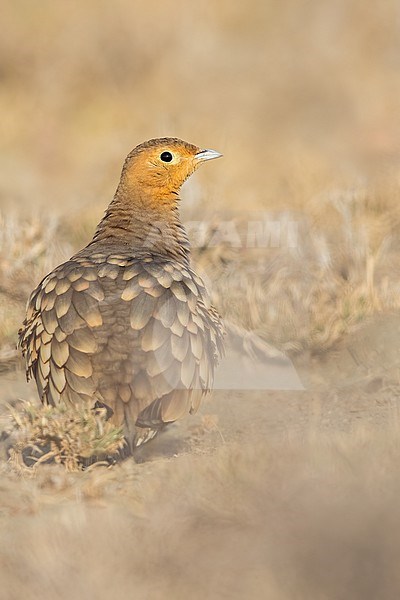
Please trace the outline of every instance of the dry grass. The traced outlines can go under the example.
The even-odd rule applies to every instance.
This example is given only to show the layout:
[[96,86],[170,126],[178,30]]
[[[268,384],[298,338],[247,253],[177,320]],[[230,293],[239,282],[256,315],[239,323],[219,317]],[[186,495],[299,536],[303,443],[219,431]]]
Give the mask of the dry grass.
[[0,368],[5,368],[8,362],[14,358],[17,338],[17,331],[21,324],[24,317],[25,306],[30,293],[44,275],[58,263],[69,256],[71,252],[71,246],[62,235],[58,217],[51,215],[30,217],[14,212],[0,213],[0,309],[1,313],[0,332]]
[[[257,247],[257,242],[263,243],[262,235],[256,240],[256,248],[248,248],[249,240],[254,247],[248,220],[236,221],[234,231],[239,237],[226,232],[216,222],[208,230],[203,247],[194,251],[201,266],[208,275],[215,301],[221,313],[231,320],[242,324],[289,354],[310,350],[314,353],[327,351],[369,316],[400,309],[400,282],[397,276],[399,253],[397,213],[398,192],[392,190],[392,195],[379,207],[363,191],[349,195],[343,192],[321,199],[322,208],[333,220],[318,223],[314,216],[294,212],[259,214],[257,223],[264,228],[268,240],[268,226],[272,232],[269,247]],[[219,231],[224,241],[223,245],[216,245]]]
[[29,402],[18,408],[10,407],[11,415],[11,425],[9,432],[12,439],[12,447],[10,451],[12,464],[18,469],[24,470],[24,466],[37,467],[43,463],[54,462],[64,465],[67,471],[76,471],[82,469],[85,465],[111,457],[115,459],[124,446],[124,437],[123,430],[112,425],[107,419],[106,409],[93,410],[92,406],[79,406],[73,407],[61,404],[56,407],[34,404]]

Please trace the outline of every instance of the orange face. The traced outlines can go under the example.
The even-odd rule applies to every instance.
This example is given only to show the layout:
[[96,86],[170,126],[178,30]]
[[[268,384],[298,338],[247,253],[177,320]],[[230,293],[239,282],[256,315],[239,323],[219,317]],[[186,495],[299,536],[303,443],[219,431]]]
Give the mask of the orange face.
[[135,187],[140,186],[141,190],[151,193],[166,194],[176,193],[184,182],[202,162],[223,156],[214,150],[203,150],[196,146],[175,138],[162,138],[148,141],[136,147],[127,157],[122,174],[122,178],[129,187]]

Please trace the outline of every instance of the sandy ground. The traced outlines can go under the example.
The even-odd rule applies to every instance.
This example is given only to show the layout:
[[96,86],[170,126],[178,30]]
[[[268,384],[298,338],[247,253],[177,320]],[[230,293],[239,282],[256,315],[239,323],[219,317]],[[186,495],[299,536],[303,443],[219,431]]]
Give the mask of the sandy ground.
[[[5,461],[4,441],[0,495],[0,547],[1,599],[108,598],[112,593],[129,598],[265,598],[269,599],[316,598],[397,598],[400,584],[395,573],[400,554],[397,501],[399,366],[397,347],[400,324],[398,315],[389,315],[366,323],[339,347],[322,357],[301,356],[288,369],[289,376],[295,370],[305,389],[296,390],[217,390],[196,415],[172,426],[131,459],[111,468],[99,467],[80,473],[66,473],[62,466],[44,465],[32,476],[14,471]],[[21,370],[1,376],[2,418],[7,414],[6,403],[34,397],[34,387],[26,384]]]

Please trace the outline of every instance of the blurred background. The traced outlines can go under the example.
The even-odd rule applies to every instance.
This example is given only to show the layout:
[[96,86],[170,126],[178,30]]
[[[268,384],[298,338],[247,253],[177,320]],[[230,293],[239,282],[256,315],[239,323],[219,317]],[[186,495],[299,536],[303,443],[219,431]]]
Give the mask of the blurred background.
[[[210,235],[195,254],[215,284],[214,300],[224,314],[269,338],[286,351],[330,346],[353,321],[384,306],[397,305],[398,285],[390,281],[398,258],[399,204],[399,127],[400,64],[399,37],[400,8],[395,0],[386,0],[377,6],[356,1],[275,3],[250,0],[245,8],[240,2],[218,1],[161,3],[154,0],[129,2],[125,0],[57,3],[4,0],[2,4],[3,31],[0,41],[0,87],[1,133],[0,212],[3,223],[0,242],[0,302],[6,315],[0,326],[0,337],[13,345],[27,295],[46,272],[87,242],[116,188],[124,156],[136,145],[150,137],[173,136],[224,152],[224,160],[198,172],[183,189],[183,217],[187,220],[205,219]],[[285,239],[257,253],[233,251],[229,243],[212,248],[206,246],[219,222],[230,219],[240,231],[252,220],[288,221],[296,223],[296,248],[288,249]],[[239,303],[225,302],[223,288],[228,284],[234,287]],[[286,299],[282,295],[282,278],[294,284]],[[319,320],[310,304],[319,304]],[[324,331],[333,318],[335,328]],[[260,310],[254,313],[254,298]]]
[[[208,416],[188,430],[187,455],[168,461],[161,443],[161,458],[138,470],[130,464],[98,477],[98,472],[72,475],[49,469],[36,480],[26,481],[4,464],[3,511],[0,526],[7,547],[0,548],[0,556],[8,570],[6,598],[36,598],[44,590],[52,598],[79,594],[64,565],[79,571],[76,557],[89,560],[97,577],[86,593],[107,594],[111,570],[117,574],[117,589],[126,596],[134,582],[144,599],[149,590],[148,574],[159,573],[163,587],[152,581],[152,598],[389,598],[399,598],[398,563],[398,442],[400,263],[400,4],[395,0],[374,3],[357,0],[216,1],[96,0],[59,2],[1,1],[0,74],[0,366],[3,403],[28,397],[15,341],[29,294],[45,274],[88,242],[116,188],[124,158],[135,145],[151,137],[173,136],[224,153],[224,158],[198,171],[182,189],[183,219],[190,223],[195,266],[204,273],[220,313],[289,355],[307,390],[289,395],[229,395],[230,404],[217,395]],[[249,221],[280,231],[274,242],[249,244]],[[108,561],[107,546],[115,557],[107,570],[98,569],[97,557],[84,543],[93,535],[102,549],[102,561]],[[119,541],[125,536],[136,567],[133,571]],[[51,574],[36,562],[36,540]],[[52,520],[62,518],[63,545]],[[195,543],[212,550],[209,564]],[[193,567],[199,561],[205,575],[201,582]],[[15,584],[22,563],[26,582]],[[143,542],[141,555],[134,542],[137,534]],[[163,508],[156,502],[165,483]],[[102,515],[104,530],[98,531],[98,509]],[[170,535],[171,549],[159,550]],[[152,541],[145,539],[151,521]],[[241,444],[231,452],[229,442]]]
[[1,198],[4,204],[48,207],[63,212],[94,204],[100,212],[114,191],[122,161],[130,149],[147,138],[171,135],[224,151],[224,165],[198,176],[209,186],[201,202],[238,207],[302,204],[330,184],[345,181],[349,186],[372,177],[384,177],[394,167],[399,155],[399,54],[398,41],[400,10],[396,1],[384,0],[378,6],[355,1],[317,2],[289,0],[282,5],[252,0],[244,7],[240,2],[218,1],[161,3],[154,0],[129,2],[125,0],[57,3],[45,0],[38,6],[24,0],[2,2],[3,35],[0,42],[1,108],[2,113],[1,148],[2,155]]

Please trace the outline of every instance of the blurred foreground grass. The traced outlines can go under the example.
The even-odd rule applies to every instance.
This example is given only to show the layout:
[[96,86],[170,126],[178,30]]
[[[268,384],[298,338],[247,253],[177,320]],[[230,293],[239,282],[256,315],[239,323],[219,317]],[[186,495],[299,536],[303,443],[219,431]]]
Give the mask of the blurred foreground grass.
[[102,469],[71,475],[55,466],[43,466],[35,478],[20,480],[2,465],[0,570],[2,577],[2,598],[85,598],[89,594],[101,599],[113,594],[141,598],[270,598],[276,600],[318,598],[364,600],[397,598],[400,592],[398,569],[400,550],[398,494],[399,433],[396,425],[389,434],[374,434],[361,428],[353,437],[334,435],[304,439],[294,438],[219,449],[212,457],[187,455],[174,459],[136,465],[130,460],[110,470]]

